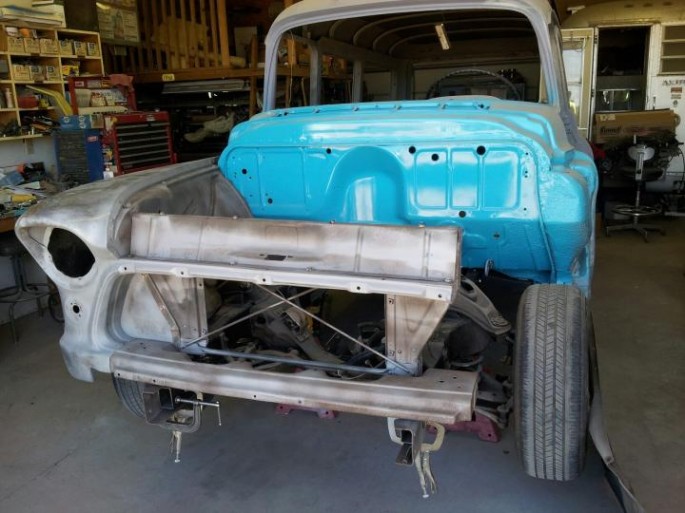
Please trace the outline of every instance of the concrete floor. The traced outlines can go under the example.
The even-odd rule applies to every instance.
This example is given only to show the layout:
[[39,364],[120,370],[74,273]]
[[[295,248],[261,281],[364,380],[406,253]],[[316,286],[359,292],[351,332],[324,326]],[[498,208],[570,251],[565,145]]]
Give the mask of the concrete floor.
[[[209,412],[199,433],[185,437],[181,464],[174,464],[168,454],[168,434],[133,417],[119,405],[106,376],[91,385],[72,380],[65,371],[57,345],[61,328],[49,319],[31,315],[19,321],[20,343],[12,346],[7,325],[0,328],[0,505],[1,512],[96,512],[279,511],[442,512],[456,510],[474,512],[615,512],[620,511],[603,477],[602,465],[593,451],[581,479],[568,483],[543,482],[525,476],[518,465],[510,432],[498,445],[479,441],[472,434],[450,433],[444,448],[431,458],[441,491],[431,500],[421,500],[415,470],[393,465],[397,447],[388,441],[383,420],[345,414],[332,421],[319,420],[312,414],[299,411],[287,417],[274,416],[272,405],[224,399],[222,405],[223,428],[216,427],[214,412]],[[685,501],[685,443],[681,437],[685,418],[685,275],[685,220],[664,220],[668,236],[657,236],[647,245],[636,234],[622,233],[599,239],[593,305],[608,428],[618,460],[648,512],[680,512]]]

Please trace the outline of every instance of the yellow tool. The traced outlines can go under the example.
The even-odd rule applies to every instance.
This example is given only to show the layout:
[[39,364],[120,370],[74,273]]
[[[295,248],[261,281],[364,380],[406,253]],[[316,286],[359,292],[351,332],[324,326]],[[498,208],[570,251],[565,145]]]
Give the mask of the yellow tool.
[[33,195],[29,194],[12,194],[10,197],[10,201],[14,203],[23,203],[33,201],[37,198]]

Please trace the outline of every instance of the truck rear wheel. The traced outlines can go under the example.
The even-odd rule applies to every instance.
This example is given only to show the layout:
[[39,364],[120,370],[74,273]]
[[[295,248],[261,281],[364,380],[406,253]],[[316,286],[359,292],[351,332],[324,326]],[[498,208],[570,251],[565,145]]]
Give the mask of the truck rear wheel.
[[587,301],[578,288],[564,285],[544,284],[529,286],[522,295],[518,310],[514,367],[514,411],[517,446],[525,471],[531,476],[544,479],[562,481],[574,479],[581,473],[584,464],[589,405],[588,343],[591,326]]

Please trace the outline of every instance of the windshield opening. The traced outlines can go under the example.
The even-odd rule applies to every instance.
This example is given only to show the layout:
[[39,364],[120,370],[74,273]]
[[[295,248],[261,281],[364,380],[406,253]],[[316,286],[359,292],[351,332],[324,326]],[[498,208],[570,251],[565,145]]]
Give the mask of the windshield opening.
[[278,51],[280,70],[276,94],[276,107],[423,99],[449,96],[484,95],[512,101],[545,102],[539,50],[534,29],[526,16],[515,12],[491,10],[432,11],[352,18],[306,25],[290,31],[281,38]]

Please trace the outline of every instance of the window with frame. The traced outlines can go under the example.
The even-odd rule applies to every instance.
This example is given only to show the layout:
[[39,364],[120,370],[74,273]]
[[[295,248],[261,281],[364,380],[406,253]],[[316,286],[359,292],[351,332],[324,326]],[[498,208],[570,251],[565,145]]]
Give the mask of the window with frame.
[[669,25],[664,27],[662,42],[661,63],[660,70],[661,74],[685,74],[685,24],[681,25]]

